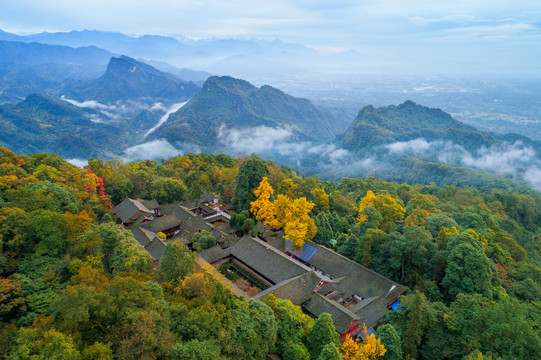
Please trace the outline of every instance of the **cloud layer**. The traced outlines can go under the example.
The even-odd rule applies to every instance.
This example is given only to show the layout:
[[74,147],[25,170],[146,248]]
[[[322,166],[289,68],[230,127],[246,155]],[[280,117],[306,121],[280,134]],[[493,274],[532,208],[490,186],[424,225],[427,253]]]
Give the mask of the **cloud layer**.
[[218,130],[217,137],[220,142],[228,152],[238,155],[256,153],[267,156],[276,156],[287,157],[290,162],[297,162],[307,155],[315,155],[327,162],[336,163],[345,157],[351,155],[349,151],[338,148],[332,144],[318,144],[308,141],[296,141],[293,137],[293,133],[290,129],[282,128],[274,128],[263,126],[254,127],[239,129],[232,129],[221,126]]
[[430,142],[423,138],[420,138],[405,142],[397,142],[383,146],[390,154],[401,155],[406,155],[411,154],[420,157],[431,157],[443,163],[455,166],[461,166],[489,171],[495,174],[523,180],[527,182],[538,190],[541,190],[541,160],[535,150],[519,141],[512,144],[505,142],[501,144],[492,146],[488,148],[483,146],[473,152],[469,152],[461,146],[448,141],[434,141]]

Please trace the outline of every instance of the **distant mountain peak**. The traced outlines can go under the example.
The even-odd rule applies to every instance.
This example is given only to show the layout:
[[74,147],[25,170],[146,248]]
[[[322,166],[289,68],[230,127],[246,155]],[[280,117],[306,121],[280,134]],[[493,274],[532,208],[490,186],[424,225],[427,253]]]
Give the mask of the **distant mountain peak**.
[[105,76],[120,75],[124,76],[128,76],[137,72],[144,72],[156,74],[162,74],[168,76],[160,71],[151,66],[138,61],[125,55],[121,55],[120,57],[112,57],[109,62],[105,75]]
[[[472,127],[455,119],[449,114],[438,108],[431,108],[417,104],[410,99],[401,104],[376,108],[371,105],[367,105],[362,108],[348,130],[337,138],[341,146],[347,149],[359,151],[366,148],[398,141],[406,141],[418,137],[422,137],[434,140],[438,139],[445,140],[451,137],[475,137],[488,144],[490,143],[483,134]],[[465,146],[472,145],[464,143]],[[455,142],[460,143],[459,139]]]
[[188,83],[168,73],[163,72],[149,65],[124,55],[117,57],[112,57],[109,62],[107,69],[104,75],[97,79],[87,83],[77,89],[74,89],[69,95],[79,101],[92,100],[97,100],[103,103],[110,103],[119,100],[136,100],[140,99],[181,102],[186,100],[199,91],[199,87],[192,82]]
[[235,78],[228,76],[210,76],[205,82],[202,88],[203,91],[209,91],[216,88],[220,88],[230,93],[238,95],[245,95],[258,89],[253,85],[247,81],[240,79]]
[[180,143],[190,143],[212,150],[220,140],[218,137],[219,129],[224,128],[235,131],[239,129],[254,129],[261,126],[276,129],[288,129],[292,138],[320,142],[332,138],[337,129],[346,127],[328,112],[319,109],[306,99],[296,98],[268,85],[259,88],[246,81],[228,76],[212,76],[207,79],[199,93],[177,112],[171,115],[168,121],[151,135],[155,139],[164,138],[173,144]]

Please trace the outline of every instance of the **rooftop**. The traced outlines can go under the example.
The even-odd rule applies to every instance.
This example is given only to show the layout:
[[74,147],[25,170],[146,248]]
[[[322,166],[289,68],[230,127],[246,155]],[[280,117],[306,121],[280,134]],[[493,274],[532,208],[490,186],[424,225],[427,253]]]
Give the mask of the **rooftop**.
[[139,200],[135,200],[127,198],[116,206],[113,210],[117,215],[123,222],[127,222],[135,216],[139,212],[151,214],[154,212],[149,209]]

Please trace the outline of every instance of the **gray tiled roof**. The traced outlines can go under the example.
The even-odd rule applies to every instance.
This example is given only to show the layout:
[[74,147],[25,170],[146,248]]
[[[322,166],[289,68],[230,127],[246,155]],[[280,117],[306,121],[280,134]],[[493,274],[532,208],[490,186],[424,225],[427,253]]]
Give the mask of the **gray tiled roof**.
[[173,210],[174,215],[180,220],[187,220],[195,217],[195,215],[188,210],[178,205],[176,205]]
[[150,210],[153,210],[159,207],[159,205],[156,200],[142,200],[138,199],[144,206]]
[[181,221],[174,215],[167,215],[155,219],[155,220],[142,224],[141,227],[145,229],[149,230],[155,233],[166,230],[172,228],[181,224]]
[[275,284],[312,270],[311,269],[297,262],[293,261],[285,254],[267,244],[261,240],[255,239],[245,235],[231,250],[231,254],[254,270],[268,279]]
[[223,249],[218,245],[216,245],[200,252],[200,256],[206,261],[210,263],[224,258],[230,255],[230,250],[228,249]]
[[335,279],[343,277],[343,279],[340,283],[339,287],[344,293],[346,297],[356,294],[364,298],[368,298],[376,296],[382,296],[390,300],[394,298],[406,290],[403,286],[351,260],[333,251],[315,243],[308,242],[308,244],[319,249],[310,259],[310,264],[330,275]]
[[157,235],[154,233],[149,231],[138,226],[131,226],[130,229],[134,237],[139,243],[139,244],[143,246],[147,246],[152,240]]
[[164,242],[160,239],[156,237],[157,238],[154,238],[152,242],[145,247],[145,249],[151,256],[154,260],[158,260],[162,257],[164,250],[166,246]]
[[294,305],[300,305],[309,300],[314,294],[314,289],[321,279],[314,271],[310,271],[298,276],[283,281],[257,294],[252,298],[257,299],[265,299],[270,294],[272,294],[278,298],[289,299]]
[[208,206],[202,203],[200,203],[199,206],[200,209],[206,212],[205,216],[208,216],[215,213],[216,211],[215,209]]
[[357,315],[365,320],[367,326],[374,326],[381,321],[384,317],[387,310],[387,306],[388,302],[385,297],[378,296],[380,297],[370,298],[362,301],[357,305],[361,305],[360,309],[353,309]]
[[113,210],[122,221],[126,222],[132,218],[136,214],[140,211],[146,213],[152,213],[152,211],[142,204],[139,200],[135,200],[127,198],[116,206]]
[[208,193],[203,194],[201,198],[200,197],[199,202],[208,202],[212,200],[217,197],[212,193],[206,192]]
[[211,233],[212,229],[207,223],[206,223],[202,216],[192,216],[192,217],[182,221],[181,226],[183,230],[184,231],[188,233],[195,232],[197,232],[201,230],[205,230]]
[[215,226],[214,227],[224,233],[228,234],[232,234],[238,230],[240,229],[238,228],[234,228],[230,226],[228,222],[225,222],[227,223],[213,225]]
[[285,252],[286,248],[285,244],[285,240],[282,235],[277,235],[279,236],[274,237],[270,240],[267,241],[267,243],[277,249]]
[[331,314],[335,328],[339,333],[343,333],[349,329],[352,321],[361,319],[358,315],[350,311],[336,302],[326,298],[323,295],[315,293],[309,301],[302,306],[313,315],[318,316],[324,312]]

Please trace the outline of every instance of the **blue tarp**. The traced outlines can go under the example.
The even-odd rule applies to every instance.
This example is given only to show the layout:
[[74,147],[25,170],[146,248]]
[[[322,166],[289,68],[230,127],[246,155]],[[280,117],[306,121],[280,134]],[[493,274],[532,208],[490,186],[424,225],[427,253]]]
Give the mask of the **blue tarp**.
[[391,307],[392,310],[400,310],[404,309],[400,306],[400,300],[398,300],[398,301],[392,304]]

